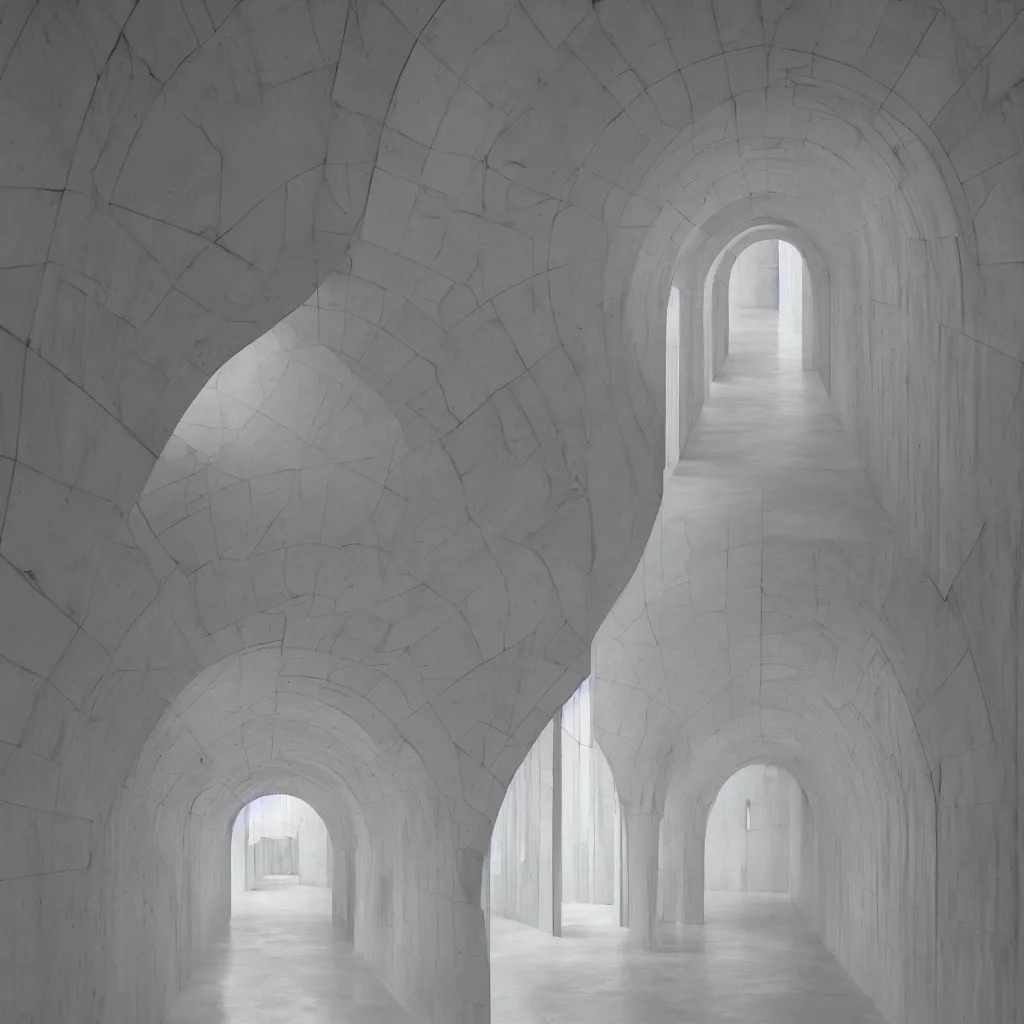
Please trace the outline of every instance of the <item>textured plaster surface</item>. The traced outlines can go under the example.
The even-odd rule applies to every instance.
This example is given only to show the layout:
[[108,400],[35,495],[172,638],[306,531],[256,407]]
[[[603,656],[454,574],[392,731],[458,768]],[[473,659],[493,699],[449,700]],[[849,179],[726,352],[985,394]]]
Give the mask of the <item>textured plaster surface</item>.
[[[288,791],[324,817],[350,899],[334,916],[400,1002],[431,1022],[486,1021],[489,976],[479,891],[484,850],[506,784],[548,719],[590,671],[590,641],[640,559],[659,508],[664,450],[665,303],[671,281],[681,284],[680,437],[690,437],[706,393],[701,305],[707,268],[738,233],[771,221],[807,235],[829,272],[831,353],[827,384],[852,446],[824,486],[801,489],[798,520],[775,508],[767,464],[733,495],[723,540],[721,491],[664,514],[610,630],[619,636],[657,591],[663,545],[692,546],[706,562],[666,553],[720,618],[699,639],[729,648],[648,672],[649,641],[630,646],[604,726],[633,852],[655,847],[667,792],[692,811],[710,801],[721,775],[755,753],[788,758],[813,800],[823,838],[857,820],[857,840],[838,853],[823,839],[819,930],[893,1021],[1014,1020],[1021,990],[1021,503],[1024,204],[1019,179],[1024,18],[1013,0],[756,3],[751,0],[423,0],[174,0],[21,0],[4,13],[0,42],[0,914],[1,1018],[34,1024],[154,1023],[228,919],[227,836],[235,813],[253,795]],[[631,909],[655,901],[657,865],[630,862]],[[815,667],[832,649],[845,702],[831,708]],[[737,691],[728,711],[691,715],[709,695]],[[746,594],[723,604],[732,569]],[[755,675],[778,707],[751,700]],[[726,464],[700,483],[725,490]],[[690,449],[705,470],[722,454]],[[766,574],[752,585],[751,546]],[[671,493],[701,476],[685,469]]]
[[[990,949],[1010,927],[1011,871],[1000,872],[995,848],[974,861],[953,839],[954,830],[986,827],[989,844],[999,840],[998,811],[984,799],[972,804],[964,773],[978,786],[992,768],[995,729],[962,625],[918,564],[903,555],[817,375],[801,369],[800,341],[779,334],[776,318],[734,314],[730,353],[674,476],[667,480],[662,512],[642,564],[594,643],[597,731],[630,810],[626,819],[651,822],[629,838],[630,878],[661,872],[665,915],[692,925],[703,921],[705,840],[710,811],[724,782],[745,765],[768,762],[788,769],[806,792],[814,815],[814,842],[801,867],[816,885],[796,895],[814,929],[890,1021],[931,1021],[949,1009],[935,1004],[935,992],[985,1008],[986,1013],[1010,1012],[1006,977],[992,977],[992,989],[953,993],[936,973],[946,941],[971,935]],[[656,895],[649,887],[642,903],[630,895],[630,924],[640,944],[655,943]],[[993,930],[979,937],[950,913],[973,899]]]

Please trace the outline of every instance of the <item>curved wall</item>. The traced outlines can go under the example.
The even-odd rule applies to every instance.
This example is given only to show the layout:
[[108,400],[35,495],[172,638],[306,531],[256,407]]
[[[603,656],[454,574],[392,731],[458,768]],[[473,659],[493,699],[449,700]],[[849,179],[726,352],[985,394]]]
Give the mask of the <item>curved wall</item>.
[[[1011,1019],[1015,1002],[1014,878],[1017,730],[992,705],[1017,707],[1019,605],[1010,582],[1021,570],[999,562],[1020,502],[1019,406],[1020,362],[1007,335],[980,297],[978,278],[994,271],[973,263],[976,221],[939,141],[905,102],[852,70],[816,56],[811,70],[772,50],[756,71],[769,82],[703,117],[684,146],[651,172],[647,193],[672,196],[637,246],[625,323],[650,337],[661,328],[652,314],[673,281],[693,314],[682,335],[680,432],[693,443],[671,483],[646,557],[594,644],[599,734],[636,818],[658,818],[675,779],[699,792],[720,751],[738,741],[766,750],[778,738],[827,786],[816,808],[822,900],[815,916],[827,944],[893,1021]],[[743,484],[715,466],[711,436],[696,423],[708,380],[702,336],[707,269],[729,241],[751,227],[782,221],[807,234],[828,267],[834,405],[857,446],[826,468],[851,488],[830,513],[827,499],[797,486],[786,465],[746,461]],[[960,505],[957,465],[966,440],[978,457],[976,495]],[[1002,592],[1000,622],[981,639],[973,610]],[[638,828],[629,856],[657,858],[651,829]],[[695,797],[686,813],[697,852],[705,798]],[[859,458],[893,528],[889,533],[859,477]],[[969,850],[962,840],[973,826],[986,834],[984,849]],[[754,556],[753,576],[743,585],[740,560]],[[650,937],[647,909],[630,923]],[[767,167],[769,190],[755,186]],[[962,509],[978,511],[969,528]]]
[[[238,4],[19,3],[0,43],[0,506],[0,649],[5,685],[0,726],[0,915],[23,926],[4,937],[0,1015],[34,1024],[155,1021],[213,927],[187,910],[199,889],[190,868],[217,785],[231,780],[219,822],[251,783],[229,752],[252,722],[260,786],[343,779],[366,818],[362,947],[403,1001],[448,1024],[487,1019],[487,970],[479,887],[486,842],[506,784],[550,716],[591,670],[590,640],[635,567],[658,509],[664,460],[665,303],[674,274],[689,282],[680,361],[680,437],[691,438],[706,391],[699,267],[746,227],[783,222],[803,230],[827,259],[831,293],[832,395],[894,530],[879,541],[865,503],[822,511],[809,538],[766,537],[764,605],[832,643],[842,671],[808,667],[797,695],[775,692],[762,714],[864,818],[863,843],[821,853],[843,865],[822,921],[829,943],[895,1021],[1014,1021],[1020,985],[1020,681],[1024,272],[1018,168],[1023,17],[1012,1],[748,4],[734,0],[571,0]],[[729,621],[707,630],[679,673],[657,655],[669,616],[639,616],[692,559],[664,519],[608,627],[618,651],[596,644],[601,737],[626,806],[631,858],[652,846],[671,773],[688,762],[673,741],[692,720],[692,755],[746,721],[724,698],[712,723],[696,713],[748,678],[722,667]],[[358,471],[312,434],[310,391],[268,392],[267,435],[233,429],[228,401],[213,406],[241,476],[200,461],[170,438],[217,368],[286,319],[285,348],[322,348],[365,388],[392,457],[373,447]],[[217,749],[163,751],[186,687],[216,664],[266,647],[277,649],[266,707],[210,705]],[[707,557],[692,589],[716,595],[721,539],[699,514],[686,522],[687,544]],[[171,473],[156,526],[147,522],[145,484],[169,442]],[[656,866],[636,866],[630,914],[656,898]],[[147,884],[182,925],[146,932]],[[242,469],[251,441],[289,480]],[[335,496],[329,477],[339,465],[369,481]],[[161,865],[151,851],[174,831],[182,857]],[[291,755],[279,761],[271,739],[279,724]],[[812,578],[828,592],[819,606],[804,598]],[[359,748],[323,768],[322,750]],[[312,369],[342,387],[337,363]],[[211,424],[191,423],[194,452]]]

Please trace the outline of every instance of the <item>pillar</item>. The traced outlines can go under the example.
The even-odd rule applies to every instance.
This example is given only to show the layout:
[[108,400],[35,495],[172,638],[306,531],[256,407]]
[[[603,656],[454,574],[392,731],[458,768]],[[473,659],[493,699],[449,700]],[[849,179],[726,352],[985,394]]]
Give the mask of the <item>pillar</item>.
[[562,713],[560,707],[555,713],[552,720],[552,800],[551,821],[552,843],[552,934],[559,937],[562,933],[562,901],[563,879],[562,828],[563,823],[562,806],[563,778],[562,755]]
[[562,776],[561,713],[559,709],[539,737],[541,766],[540,805],[540,842],[539,873],[540,877],[539,928],[556,936],[561,935],[562,887]]
[[248,804],[244,807],[245,839],[245,891],[253,890],[255,879],[255,847],[250,841],[250,805]]
[[705,883],[704,870],[704,835],[694,830],[688,830],[684,838],[683,857],[683,883],[682,887],[683,919],[684,924],[704,924],[704,887]]
[[332,915],[335,932],[340,939],[349,942],[354,941],[356,887],[355,882],[355,850],[348,846],[338,846],[333,849],[332,906]]
[[621,927],[628,927],[628,901],[623,869],[626,845],[624,835],[624,823],[621,805],[617,799],[614,806],[613,829],[613,882],[614,904],[618,912],[618,922]]
[[631,942],[639,947],[652,949],[656,947],[658,861],[658,849],[661,814],[650,810],[630,806],[625,808],[627,835],[628,914]]

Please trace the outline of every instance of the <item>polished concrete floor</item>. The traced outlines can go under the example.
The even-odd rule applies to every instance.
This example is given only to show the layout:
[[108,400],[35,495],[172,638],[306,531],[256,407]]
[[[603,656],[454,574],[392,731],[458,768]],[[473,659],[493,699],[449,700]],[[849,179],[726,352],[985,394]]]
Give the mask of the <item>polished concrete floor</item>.
[[260,890],[246,893],[235,903],[228,940],[212,947],[206,964],[195,973],[167,1017],[167,1024],[412,1024],[413,1020],[393,999],[373,972],[346,944],[335,941],[331,923],[331,891],[283,880],[262,880]]
[[662,507],[665,530],[697,510],[754,502],[761,506],[764,538],[793,537],[873,542],[890,535],[889,523],[869,484],[858,454],[816,372],[802,370],[800,334],[779,329],[777,313],[739,310],[731,312],[729,354],[693,429],[681,460],[665,482]]
[[[515,922],[495,917],[491,922],[492,1024],[860,1024],[885,1024],[872,1005],[804,924],[786,897],[708,893],[705,926],[661,925],[657,952],[632,949],[612,907],[572,904],[563,906],[564,936],[557,939]],[[285,884],[246,894],[238,905],[228,940],[215,946],[167,1017],[168,1024],[412,1024],[414,1019],[399,1007],[366,965],[331,934],[329,890]]]
[[657,952],[629,948],[626,929],[615,927],[613,907],[575,904],[563,906],[564,936],[557,939],[515,922],[496,918],[491,923],[492,1024],[738,1024],[886,1024],[867,996],[862,993],[801,919],[786,896],[715,893],[706,893],[706,922],[703,926],[661,925]]

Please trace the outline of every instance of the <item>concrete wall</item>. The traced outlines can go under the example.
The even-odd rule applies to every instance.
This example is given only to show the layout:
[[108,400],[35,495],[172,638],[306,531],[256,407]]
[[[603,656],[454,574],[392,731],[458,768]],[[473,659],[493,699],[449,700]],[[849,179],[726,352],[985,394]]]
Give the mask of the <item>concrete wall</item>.
[[729,284],[729,306],[735,309],[779,309],[780,293],[780,267],[778,241],[766,239],[753,243],[741,253],[732,268]]
[[796,780],[789,776],[787,782],[789,801],[789,891],[792,902],[798,906],[808,924],[819,933],[823,930],[823,923],[819,917],[818,880],[818,854],[814,814],[807,796]]
[[[799,251],[789,242],[780,239],[778,243],[779,261],[779,329],[795,334],[801,333],[804,318],[804,278],[809,275]],[[813,329],[812,317],[808,317],[809,326]]]
[[679,290],[671,286],[666,311],[666,469],[670,470],[674,469],[679,457],[680,404],[679,400],[680,342],[681,313]]
[[489,907],[491,913],[550,931],[550,911],[552,864],[551,860],[552,742],[552,724],[548,723],[520,766],[509,786],[491,837]]
[[727,781],[719,792],[708,819],[705,843],[705,888],[709,890],[737,892],[790,892],[790,775],[774,766],[752,765],[740,770]]
[[588,679],[562,709],[562,897],[565,902],[612,904],[614,900],[614,834],[617,800],[610,768],[600,748],[594,743],[592,727],[592,703]]
[[309,812],[301,817],[298,826],[297,844],[299,880],[301,884],[327,887],[331,886],[333,875],[333,852],[327,827],[323,820],[309,807]]
[[509,785],[492,834],[489,858],[489,912],[550,931],[559,927],[561,902],[616,903],[618,802],[608,761],[593,741],[589,681],[585,681],[560,711],[557,726],[550,721],[523,761]]

